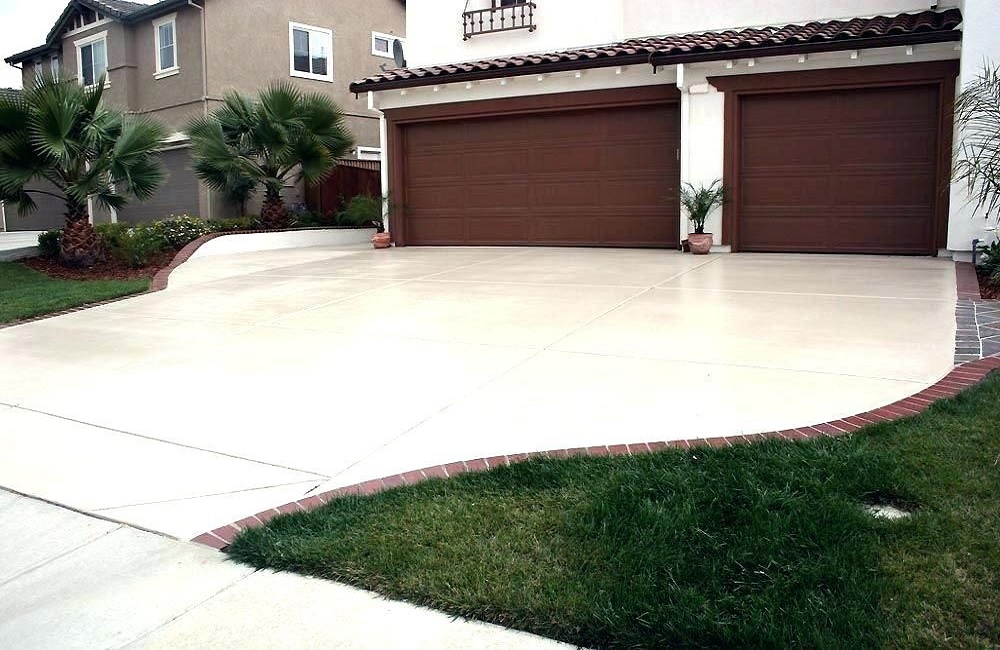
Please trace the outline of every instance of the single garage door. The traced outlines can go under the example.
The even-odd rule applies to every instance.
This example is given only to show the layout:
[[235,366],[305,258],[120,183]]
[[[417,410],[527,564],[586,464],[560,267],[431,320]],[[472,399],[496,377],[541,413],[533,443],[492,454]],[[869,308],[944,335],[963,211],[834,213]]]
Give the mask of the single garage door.
[[740,131],[738,207],[738,248],[745,251],[926,254],[935,252],[934,242],[939,112],[938,90],[935,86],[894,87],[742,96],[740,107]]
[[676,104],[653,105],[554,112],[410,124],[404,127],[405,244],[413,245],[540,245],[674,247],[678,246],[679,112]]
[[188,147],[160,152],[160,160],[167,177],[156,194],[147,201],[141,202],[134,199],[117,215],[120,221],[131,223],[148,223],[174,216],[186,215],[199,216],[199,182],[192,169],[192,160]]

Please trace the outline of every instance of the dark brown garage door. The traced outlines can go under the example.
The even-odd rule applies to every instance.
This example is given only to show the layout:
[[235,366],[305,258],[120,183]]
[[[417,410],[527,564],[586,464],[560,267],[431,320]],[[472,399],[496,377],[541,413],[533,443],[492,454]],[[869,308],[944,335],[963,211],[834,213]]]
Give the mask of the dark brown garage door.
[[405,243],[412,245],[585,245],[673,247],[678,245],[679,115],[676,104],[655,105],[568,111],[409,124],[404,127]]
[[742,96],[740,107],[738,242],[739,250],[926,254],[934,252],[934,239],[939,111],[938,89],[934,86],[897,87]]

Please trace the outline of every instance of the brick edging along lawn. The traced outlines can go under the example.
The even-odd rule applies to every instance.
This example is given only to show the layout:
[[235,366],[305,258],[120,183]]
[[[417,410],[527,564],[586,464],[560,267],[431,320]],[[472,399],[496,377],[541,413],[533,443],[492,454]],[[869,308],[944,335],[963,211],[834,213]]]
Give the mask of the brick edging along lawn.
[[191,241],[176,253],[169,264],[156,272],[151,279],[149,288],[143,292],[134,293],[119,297],[90,303],[8,323],[0,324],[0,330],[11,327],[27,324],[121,301],[140,295],[161,291],[167,288],[170,274],[178,267],[189,259],[202,245],[216,238],[231,235],[274,233],[316,230],[363,230],[368,228],[348,226],[334,226],[332,227],[239,230],[209,233]]
[[875,423],[892,421],[920,414],[937,401],[950,398],[984,380],[988,375],[1000,369],[1000,355],[961,364],[935,384],[911,396],[880,408],[841,419],[805,427],[756,434],[575,448],[483,458],[428,467],[339,488],[266,510],[198,536],[191,541],[220,550],[225,549],[239,533],[246,529],[262,526],[277,515],[313,510],[337,498],[350,495],[370,495],[400,486],[411,485],[433,478],[446,478],[464,473],[483,471],[535,458],[567,458],[581,456],[631,455],[654,452],[668,448],[686,449],[703,446],[726,447],[777,438],[790,441],[843,436]]

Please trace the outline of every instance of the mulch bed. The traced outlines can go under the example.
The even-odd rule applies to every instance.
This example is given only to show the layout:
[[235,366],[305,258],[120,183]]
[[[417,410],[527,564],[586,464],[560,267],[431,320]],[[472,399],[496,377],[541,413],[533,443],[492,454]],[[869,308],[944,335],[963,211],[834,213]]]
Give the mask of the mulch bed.
[[123,280],[151,278],[161,269],[170,264],[176,252],[169,250],[156,255],[148,266],[141,268],[132,268],[112,258],[99,262],[95,266],[88,268],[70,268],[62,266],[57,259],[39,256],[20,260],[23,264],[35,270],[54,278],[70,280]]
[[1000,286],[993,284],[988,276],[980,272],[977,272],[980,290],[982,298],[994,300],[1000,299]]

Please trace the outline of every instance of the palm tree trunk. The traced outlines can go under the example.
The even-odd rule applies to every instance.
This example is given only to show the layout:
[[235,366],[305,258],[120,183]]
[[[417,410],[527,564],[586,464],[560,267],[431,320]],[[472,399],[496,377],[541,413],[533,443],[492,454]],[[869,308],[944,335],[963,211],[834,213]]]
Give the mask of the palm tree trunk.
[[74,267],[91,267],[98,261],[101,251],[96,231],[90,223],[86,205],[68,203],[65,218],[65,225],[61,239],[60,252],[60,260],[64,265]]
[[263,202],[261,213],[261,222],[265,229],[276,229],[289,228],[291,223],[288,212],[280,196],[268,193]]

